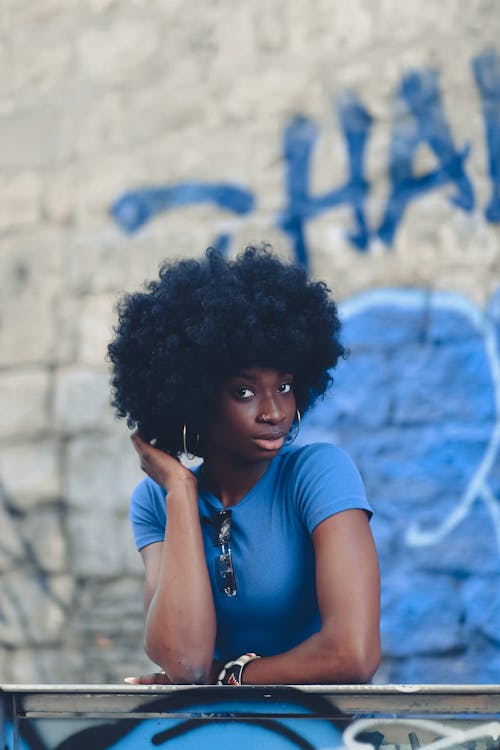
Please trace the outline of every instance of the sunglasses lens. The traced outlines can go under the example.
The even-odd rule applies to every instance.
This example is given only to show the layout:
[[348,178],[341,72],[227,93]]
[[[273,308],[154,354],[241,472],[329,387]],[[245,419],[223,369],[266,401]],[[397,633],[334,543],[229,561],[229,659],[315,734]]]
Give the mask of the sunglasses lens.
[[231,517],[229,516],[223,519],[221,525],[219,529],[218,540],[219,538],[218,544],[225,544],[229,543],[231,526]]
[[236,584],[232,562],[231,553],[229,549],[221,553],[217,561],[218,577],[220,590],[224,592],[227,596],[231,597],[236,595]]
[[236,595],[236,584],[234,572],[230,545],[231,525],[231,510],[225,510],[218,513],[217,524],[217,535],[216,545],[221,547],[220,555],[216,560],[216,574],[219,584],[219,589],[224,592],[227,596],[231,597]]

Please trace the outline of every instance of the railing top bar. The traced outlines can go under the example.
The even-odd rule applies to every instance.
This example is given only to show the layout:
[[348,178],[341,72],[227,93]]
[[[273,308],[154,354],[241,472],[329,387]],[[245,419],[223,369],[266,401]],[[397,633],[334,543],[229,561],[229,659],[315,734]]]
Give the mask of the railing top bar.
[[[341,694],[358,695],[408,695],[412,694],[425,695],[500,695],[500,684],[396,684],[374,685],[268,685],[244,686],[244,689],[255,689],[262,690],[268,688],[274,691],[286,690],[291,688],[305,692],[332,696]],[[135,694],[168,693],[189,690],[193,688],[197,690],[214,690],[216,686],[210,685],[199,686],[183,685],[150,685],[106,684],[1,684],[0,692],[9,693],[21,693],[100,694]],[[228,689],[223,686],[222,690]]]

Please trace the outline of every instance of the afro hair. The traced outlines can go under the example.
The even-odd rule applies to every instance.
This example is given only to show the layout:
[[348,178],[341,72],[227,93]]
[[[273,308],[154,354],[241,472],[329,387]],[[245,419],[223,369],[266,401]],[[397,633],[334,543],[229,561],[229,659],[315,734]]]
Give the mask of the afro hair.
[[159,279],[147,282],[144,292],[124,295],[117,305],[119,320],[108,353],[113,366],[112,383],[114,407],[118,416],[127,418],[128,427],[136,427],[145,440],[156,439],[157,446],[175,456],[183,451],[183,424],[187,425],[189,435],[201,434],[210,420],[221,385],[230,376],[246,367],[259,366],[293,374],[297,406],[303,414],[332,383],[331,370],[345,351],[339,339],[340,324],[335,304],[325,283],[310,281],[302,267],[283,263],[266,248],[249,247],[233,261],[226,260],[219,252],[209,248],[203,261],[187,260],[165,263],[160,268]]

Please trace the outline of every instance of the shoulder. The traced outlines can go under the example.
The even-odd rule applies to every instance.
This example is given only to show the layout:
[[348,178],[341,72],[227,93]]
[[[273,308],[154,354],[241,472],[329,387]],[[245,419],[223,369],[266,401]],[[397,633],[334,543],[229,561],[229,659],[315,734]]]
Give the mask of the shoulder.
[[133,524],[150,522],[154,519],[166,520],[166,494],[165,490],[150,478],[146,476],[135,488],[132,493],[130,503],[130,518]]
[[164,502],[166,495],[166,491],[149,477],[145,477],[135,488],[132,493],[131,500],[131,507],[154,504],[159,501]]
[[163,541],[166,523],[166,513],[165,490],[148,477],[138,484],[132,493],[129,513],[136,545],[139,549],[158,541]]
[[298,513],[311,531],[322,520],[330,515],[347,509],[358,508],[365,510],[371,516],[371,509],[367,500],[363,481],[357,468],[350,456],[341,448],[332,444],[318,443],[286,450],[283,454],[282,467],[283,482],[287,485]]
[[315,443],[310,445],[291,447],[283,452],[283,470],[297,478],[300,474],[306,476],[310,473],[319,471],[333,473],[342,478],[350,475],[360,477],[358,470],[348,453],[340,447],[330,443]]

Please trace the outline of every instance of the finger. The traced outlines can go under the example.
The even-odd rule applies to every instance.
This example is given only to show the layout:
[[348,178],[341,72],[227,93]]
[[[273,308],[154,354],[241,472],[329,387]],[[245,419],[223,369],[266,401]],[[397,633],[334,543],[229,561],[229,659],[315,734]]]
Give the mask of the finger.
[[153,673],[136,677],[130,677],[124,678],[124,682],[131,684],[142,685],[165,684],[171,684],[171,682],[167,676],[164,672],[159,672],[157,673]]
[[137,431],[131,434],[131,440],[136,451],[139,455],[143,455],[145,451],[147,451],[148,447],[149,447],[147,443],[140,437]]
[[157,438],[153,438],[151,441],[147,442],[139,435],[138,431],[136,431],[131,434],[131,441],[133,442],[134,446],[139,452],[143,452],[156,447]]
[[130,438],[134,445],[139,445],[144,444],[144,442],[140,436],[138,430],[136,430],[131,434]]

